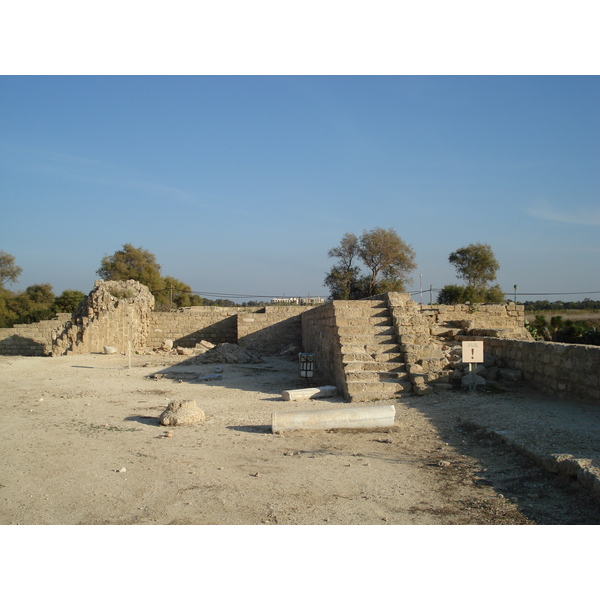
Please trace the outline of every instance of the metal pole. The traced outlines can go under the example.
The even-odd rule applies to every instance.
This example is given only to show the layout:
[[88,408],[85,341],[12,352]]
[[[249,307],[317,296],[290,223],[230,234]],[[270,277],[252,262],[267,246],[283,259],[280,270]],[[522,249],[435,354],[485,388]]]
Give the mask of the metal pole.
[[476,390],[476,368],[477,364],[475,363],[469,363],[469,373],[470,377],[469,382],[469,391],[471,392],[475,392]]
[[433,303],[432,296],[433,289],[432,291],[432,284],[430,284],[430,305],[434,304]]

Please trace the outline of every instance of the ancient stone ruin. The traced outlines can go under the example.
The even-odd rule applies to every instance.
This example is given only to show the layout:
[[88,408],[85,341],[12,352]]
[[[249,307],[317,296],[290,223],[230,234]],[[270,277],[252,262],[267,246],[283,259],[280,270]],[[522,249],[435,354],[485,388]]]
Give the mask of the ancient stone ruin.
[[154,297],[146,286],[134,280],[122,281],[100,281],[95,282],[94,288],[63,328],[59,328],[52,333],[52,355],[57,356],[69,353],[81,354],[95,352],[102,352],[104,347],[114,347],[121,352],[137,351],[145,346],[148,330],[149,315],[154,307]]
[[461,362],[460,352],[462,341],[484,340],[484,360],[477,372],[481,384],[529,381],[550,394],[596,402],[600,402],[600,347],[533,341],[525,326],[524,307],[513,303],[468,305],[418,305],[408,294],[390,293],[365,300],[329,302],[318,306],[216,307],[193,307],[170,312],[153,312],[154,298],[146,286],[131,280],[126,282],[97,281],[93,290],[74,314],[37,324],[0,330],[0,354],[58,355],[103,352],[104,347],[115,348],[119,354],[156,352],[190,355],[185,360],[239,362],[239,354],[254,362],[267,355],[290,355],[290,350],[314,353],[318,370],[351,402],[388,399],[413,394],[423,395],[461,385],[466,365]]

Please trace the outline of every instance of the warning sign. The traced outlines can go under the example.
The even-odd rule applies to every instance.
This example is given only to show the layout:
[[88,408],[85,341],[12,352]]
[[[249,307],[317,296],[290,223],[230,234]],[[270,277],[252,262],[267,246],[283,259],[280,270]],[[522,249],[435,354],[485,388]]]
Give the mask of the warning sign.
[[467,363],[484,363],[484,354],[483,341],[462,341],[462,362]]

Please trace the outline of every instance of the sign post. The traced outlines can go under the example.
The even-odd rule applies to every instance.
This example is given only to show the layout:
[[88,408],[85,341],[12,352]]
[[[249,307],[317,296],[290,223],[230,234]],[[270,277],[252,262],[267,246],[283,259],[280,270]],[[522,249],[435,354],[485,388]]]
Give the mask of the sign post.
[[476,375],[477,363],[484,363],[484,354],[483,341],[462,341],[462,362],[469,364],[469,391],[471,392],[476,391]]

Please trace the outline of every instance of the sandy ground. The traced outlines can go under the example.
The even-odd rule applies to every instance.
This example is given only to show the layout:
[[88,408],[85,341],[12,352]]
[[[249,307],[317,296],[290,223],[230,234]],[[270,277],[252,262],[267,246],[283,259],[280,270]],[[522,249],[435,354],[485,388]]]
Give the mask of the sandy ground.
[[[396,405],[396,425],[388,430],[299,431],[272,435],[270,427],[272,411],[314,410],[347,406],[340,397],[292,403],[281,400],[280,391],[306,386],[297,376],[297,363],[283,358],[270,358],[260,365],[223,365],[222,380],[199,382],[192,378],[215,373],[216,365],[189,366],[176,356],[134,356],[131,369],[125,356],[96,354],[53,358],[0,357],[0,455],[0,524],[234,524],[347,524],[600,524],[600,502],[572,481],[547,473],[489,432],[506,429],[544,450],[594,458],[598,463],[600,408],[547,399],[522,388],[493,394],[453,392],[378,403]],[[185,427],[162,427],[157,419],[171,399],[194,399],[207,415],[204,423]]]

